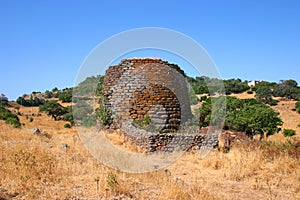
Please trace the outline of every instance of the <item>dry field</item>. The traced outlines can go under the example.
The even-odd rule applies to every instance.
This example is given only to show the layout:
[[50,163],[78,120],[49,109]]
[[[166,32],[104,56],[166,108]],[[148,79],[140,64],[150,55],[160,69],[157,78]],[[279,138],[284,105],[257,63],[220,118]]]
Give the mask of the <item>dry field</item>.
[[[262,143],[255,141],[243,146],[235,146],[229,153],[224,154],[215,150],[200,160],[198,151],[186,153],[168,168],[154,172],[141,174],[132,174],[120,172],[105,166],[95,160],[86,149],[78,137],[76,128],[67,129],[62,126],[67,122],[55,121],[44,114],[37,116],[38,108],[27,108],[21,107],[20,111],[23,115],[20,119],[26,125],[19,129],[14,129],[0,120],[0,199],[143,199],[252,199],[300,199],[300,152],[292,144],[276,142]],[[282,112],[282,118],[286,123],[286,127],[296,129],[295,124],[299,123],[300,115],[291,111],[292,102],[283,102],[274,108],[280,112],[286,109],[287,114]],[[116,132],[107,136],[113,143],[129,151],[140,152],[139,148],[131,144]],[[30,132],[30,128],[38,128],[42,131],[42,135],[36,135]],[[29,122],[25,115],[32,115],[33,121]],[[271,140],[282,139],[281,135],[279,134]],[[61,144],[67,144],[69,148],[63,148]],[[300,132],[297,128],[298,137]]]

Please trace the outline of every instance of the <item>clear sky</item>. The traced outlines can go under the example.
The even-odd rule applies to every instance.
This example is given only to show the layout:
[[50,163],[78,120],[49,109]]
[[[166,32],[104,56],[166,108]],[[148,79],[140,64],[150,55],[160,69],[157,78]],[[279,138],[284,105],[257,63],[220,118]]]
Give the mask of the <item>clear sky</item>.
[[206,49],[218,67],[222,78],[241,78],[245,80],[264,80],[277,82],[283,79],[295,79],[300,85],[300,1],[296,0],[268,1],[257,0],[245,1],[240,0],[174,1],[162,0],[140,1],[121,1],[45,0],[30,1],[0,0],[0,66],[1,70],[0,83],[0,93],[6,94],[9,99],[13,100],[22,95],[34,91],[45,91],[46,89],[72,87],[82,62],[97,45],[113,35],[130,29],[146,27],[162,27],[176,30],[190,36]]

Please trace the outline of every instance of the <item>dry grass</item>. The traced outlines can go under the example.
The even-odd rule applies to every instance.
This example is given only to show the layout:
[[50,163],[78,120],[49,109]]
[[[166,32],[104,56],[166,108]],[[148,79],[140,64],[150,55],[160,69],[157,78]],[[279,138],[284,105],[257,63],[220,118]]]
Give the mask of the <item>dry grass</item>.
[[[26,125],[19,129],[14,129],[0,120],[0,198],[8,199],[16,195],[15,199],[209,199],[300,199],[300,172],[299,151],[290,144],[253,142],[247,145],[234,147],[227,155],[214,150],[203,159],[199,159],[199,152],[188,152],[168,168],[154,172],[141,174],[133,174],[123,173],[109,168],[97,162],[89,153],[79,139],[75,128],[68,129],[62,128],[65,122],[61,121],[56,122],[46,115],[37,116],[37,108],[23,108],[19,109],[23,114],[20,121]],[[130,143],[119,134],[114,133],[107,136],[114,144],[128,151],[141,152],[139,148]],[[38,127],[42,132],[46,132],[52,137],[36,136],[27,129]],[[29,122],[24,115],[35,114],[33,122]],[[63,142],[70,147],[66,150],[60,147]]]

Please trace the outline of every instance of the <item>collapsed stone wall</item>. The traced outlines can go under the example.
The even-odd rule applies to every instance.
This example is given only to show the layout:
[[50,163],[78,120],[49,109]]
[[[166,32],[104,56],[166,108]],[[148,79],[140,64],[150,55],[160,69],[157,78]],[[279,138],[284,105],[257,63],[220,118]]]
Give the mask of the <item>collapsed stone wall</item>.
[[146,116],[150,117],[153,124],[160,128],[161,132],[166,133],[178,130],[180,124],[186,121],[192,117],[189,99],[188,87],[185,74],[178,66],[159,59],[145,58],[147,59],[123,59],[120,64],[109,67],[106,72],[104,80],[104,94],[108,100],[107,104],[111,109],[115,119],[120,124],[121,124],[129,120],[137,121],[141,120]]
[[207,147],[212,149],[218,147],[219,138],[219,134],[217,132],[213,133],[208,133],[205,131],[199,129],[195,129],[187,130],[184,132],[172,133],[168,133],[150,132],[136,127],[133,123],[127,122],[123,123],[121,129],[124,135],[130,139],[136,145],[140,146],[148,152],[162,151],[165,152],[172,152],[176,150],[188,151],[192,149],[199,149],[203,147]]

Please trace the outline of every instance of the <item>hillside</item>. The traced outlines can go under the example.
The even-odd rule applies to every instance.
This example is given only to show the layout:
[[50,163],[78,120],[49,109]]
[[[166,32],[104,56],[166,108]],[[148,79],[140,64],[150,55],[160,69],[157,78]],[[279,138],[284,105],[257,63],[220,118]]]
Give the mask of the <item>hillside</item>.
[[[38,115],[38,107],[21,107],[19,111],[23,114],[19,120],[25,125],[20,129],[15,129],[0,120],[0,149],[1,153],[0,180],[0,199],[47,199],[189,199],[300,199],[300,177],[299,152],[290,144],[266,144],[254,142],[244,146],[235,146],[227,155],[215,150],[203,159],[199,159],[198,151],[186,153],[177,161],[165,169],[154,172],[142,174],[129,174],[116,171],[100,164],[88,152],[78,137],[76,128],[67,129],[63,127],[66,122],[62,121],[56,121],[44,114]],[[290,111],[294,102],[282,101],[274,109],[282,111],[281,115],[286,124],[286,128],[294,128],[298,122],[297,113]],[[138,147],[131,144],[116,132],[108,136],[114,144],[131,151],[139,151]],[[31,128],[39,128],[43,134],[37,136],[31,132]],[[274,138],[284,138],[279,134],[275,134]],[[31,116],[33,121],[26,119],[26,115]]]
[[[297,101],[293,100],[288,100],[281,98],[274,98],[281,101],[276,106],[272,106],[271,108],[280,113],[280,117],[281,117],[284,123],[282,127],[282,130],[287,129],[291,129],[295,130],[299,137],[300,133],[300,127],[298,126],[300,123],[300,114],[299,114],[291,109],[295,109],[295,105]],[[247,92],[243,92],[245,93],[237,94],[232,94],[229,96],[234,96],[241,99],[255,98],[255,94],[247,94]],[[279,133],[269,137],[269,140],[278,140],[282,141],[286,139],[287,138],[283,138],[282,131]]]

